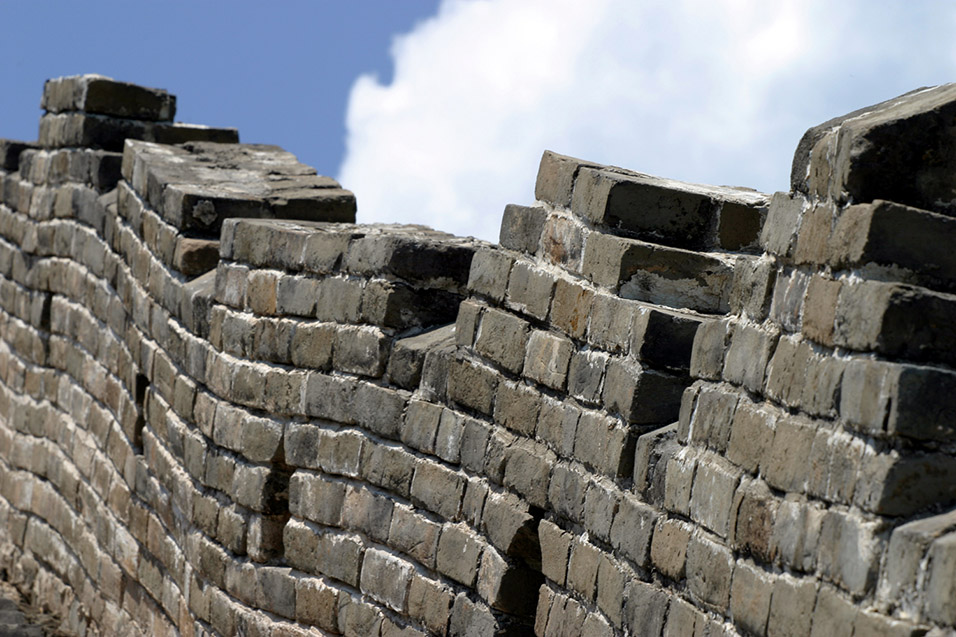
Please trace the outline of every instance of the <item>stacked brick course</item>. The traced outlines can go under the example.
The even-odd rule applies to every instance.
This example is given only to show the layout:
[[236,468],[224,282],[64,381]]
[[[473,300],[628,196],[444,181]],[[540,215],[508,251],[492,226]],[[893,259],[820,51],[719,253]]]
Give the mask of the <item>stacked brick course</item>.
[[954,410],[951,219],[953,86],[923,90],[808,131],[795,158],[792,191],[770,197],[750,190],[689,185],[545,152],[535,188],[536,205],[506,207],[499,246],[412,226],[354,225],[355,197],[276,147],[238,144],[235,131],[173,124],[174,97],[94,75],[48,81],[39,143],[0,142],[0,566],[15,585],[61,615],[68,631],[93,634],[400,635],[946,635],[956,626]]

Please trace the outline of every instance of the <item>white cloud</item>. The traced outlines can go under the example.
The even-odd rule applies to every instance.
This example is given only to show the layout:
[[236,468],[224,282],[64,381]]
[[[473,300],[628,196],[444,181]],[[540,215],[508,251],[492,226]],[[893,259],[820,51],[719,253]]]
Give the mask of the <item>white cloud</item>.
[[395,74],[388,87],[369,76],[359,77],[352,89],[347,116],[347,148],[339,179],[358,196],[360,221],[422,223],[447,231],[495,240],[505,203],[530,203],[538,161],[544,149],[687,181],[751,186],[767,191],[787,189],[791,154],[804,129],[829,118],[920,86],[952,80],[954,11],[947,3],[918,0],[902,3],[739,0],[444,0],[437,15],[394,41]]

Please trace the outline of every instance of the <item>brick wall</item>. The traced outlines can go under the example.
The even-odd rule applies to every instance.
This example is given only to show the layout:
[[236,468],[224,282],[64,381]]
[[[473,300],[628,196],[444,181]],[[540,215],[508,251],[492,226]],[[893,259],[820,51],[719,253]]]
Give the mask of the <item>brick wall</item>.
[[791,192],[774,194],[680,183],[544,152],[532,205],[505,208],[499,246],[415,226],[355,225],[355,197],[277,147],[239,144],[236,131],[172,123],[176,99],[165,92],[83,75],[47,82],[38,143],[0,142],[0,569],[19,588],[62,616],[65,629],[76,634],[415,635],[949,635],[956,624],[956,494],[954,333],[956,265],[951,248],[955,87],[924,90],[807,131],[795,157]]

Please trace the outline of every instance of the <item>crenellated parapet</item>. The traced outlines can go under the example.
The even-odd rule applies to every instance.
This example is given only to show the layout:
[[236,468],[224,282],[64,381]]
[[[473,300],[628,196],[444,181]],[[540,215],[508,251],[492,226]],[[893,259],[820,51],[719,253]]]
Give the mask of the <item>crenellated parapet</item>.
[[951,86],[920,90],[811,129],[798,146],[791,192],[768,196],[748,189],[699,186],[544,152],[531,206],[506,206],[498,245],[414,226],[356,224],[354,195],[275,146],[239,144],[237,132],[174,123],[174,96],[95,75],[48,81],[38,143],[0,143],[0,572],[77,634],[448,635],[947,635],[956,627],[954,535],[953,284],[950,155]]

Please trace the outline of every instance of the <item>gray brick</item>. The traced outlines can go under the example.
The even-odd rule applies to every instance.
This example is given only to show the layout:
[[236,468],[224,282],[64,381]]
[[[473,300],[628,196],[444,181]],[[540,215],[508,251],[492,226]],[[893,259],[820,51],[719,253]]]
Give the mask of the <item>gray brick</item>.
[[471,347],[474,343],[480,317],[485,308],[482,304],[477,303],[470,300],[465,300],[459,306],[454,329],[455,341],[457,345],[465,347]]
[[400,613],[405,612],[409,586],[412,574],[412,565],[393,555],[377,549],[371,549],[365,552],[361,576],[361,590],[377,601],[381,602],[393,610]]
[[547,503],[547,493],[551,471],[556,461],[555,455],[542,444],[530,440],[518,439],[509,449],[503,482],[504,486],[513,489],[534,506],[544,508]]
[[571,534],[561,530],[558,526],[546,520],[542,520],[539,525],[539,534],[541,545],[542,572],[545,577],[560,586],[565,585],[572,538]]
[[894,529],[890,537],[885,555],[885,561],[882,567],[877,594],[879,599],[899,605],[902,611],[915,616],[919,613],[920,599],[910,594],[918,589],[918,578],[924,577],[923,561],[930,545],[936,538],[949,531],[956,522],[956,514],[951,512],[906,523]]
[[727,448],[728,440],[732,433],[732,425],[736,408],[740,399],[738,393],[725,386],[708,386],[704,385],[697,394],[693,412],[688,427],[688,440],[705,444],[719,451],[723,451]]
[[659,515],[655,509],[641,502],[636,498],[630,495],[624,495],[621,499],[610,530],[610,540],[613,546],[637,565],[643,567],[647,566],[652,533]]
[[744,478],[741,482],[734,497],[733,507],[731,511],[731,525],[728,538],[733,540],[731,546],[741,552],[749,554],[759,561],[768,563],[773,560],[772,541],[774,530],[774,522],[779,506],[779,500],[773,496],[766,484],[760,480],[751,480]]
[[475,347],[478,352],[511,372],[516,374],[520,373],[524,362],[524,353],[528,343],[530,327],[528,322],[510,313],[495,309],[487,309],[482,316]]
[[588,342],[597,347],[613,353],[626,353],[630,343],[634,312],[638,309],[636,304],[612,295],[596,294],[592,300],[588,328]]
[[620,498],[619,491],[603,481],[595,481],[590,484],[585,497],[585,512],[584,516],[585,526],[590,536],[594,537],[603,542],[609,542],[612,523],[618,510]]
[[295,618],[295,580],[291,575],[291,569],[285,568],[263,566],[256,569],[257,580],[256,603],[260,608],[287,618]]
[[415,449],[428,453],[433,453],[435,441],[443,408],[438,405],[418,400],[409,401],[404,423],[400,433],[402,442]]
[[720,456],[707,454],[698,461],[695,475],[690,504],[691,518],[700,524],[723,538],[727,537],[731,520],[734,493],[740,480],[740,470]]
[[625,599],[625,618],[626,625],[633,635],[660,635],[663,631],[670,600],[668,594],[655,586],[638,581],[633,581],[628,584]]
[[702,325],[695,334],[690,363],[690,373],[692,377],[713,380],[720,380],[723,368],[725,357],[733,331],[729,321],[711,321]]
[[824,513],[821,507],[811,504],[797,496],[788,496],[781,501],[773,522],[773,531],[770,541],[770,552],[774,557],[774,561],[787,565],[796,570],[804,572],[812,572],[816,565],[821,526]]
[[498,392],[495,402],[494,417],[496,423],[504,426],[518,434],[533,435],[541,403],[540,393],[533,388],[523,383],[513,383],[506,381],[498,384]]
[[777,347],[767,369],[766,390],[767,396],[789,407],[798,407],[802,400],[804,387],[807,376],[811,352],[810,346],[805,342],[783,337],[778,340]]
[[452,603],[454,598],[451,590],[436,581],[413,575],[410,582],[407,605],[408,613],[411,617],[420,619],[426,628],[433,633],[444,634],[450,617]]
[[823,517],[821,528],[817,562],[818,569],[823,576],[854,595],[861,595],[872,591],[875,585],[878,572],[880,559],[884,546],[884,541],[880,536],[882,529],[882,524],[878,522],[866,522],[857,515],[830,509]]
[[394,341],[387,368],[387,374],[389,381],[393,384],[406,389],[414,389],[418,387],[421,381],[426,356],[432,350],[452,344],[457,334],[456,326],[449,325],[431,330],[418,335],[400,339]]
[[603,399],[609,411],[620,414],[627,422],[642,425],[677,421],[682,394],[688,382],[686,378],[652,370],[625,359],[614,359],[609,362],[604,386]]
[[430,568],[434,569],[441,526],[419,514],[415,513],[410,506],[396,504],[392,516],[388,539],[388,545],[407,554]]
[[705,312],[727,312],[733,277],[733,267],[719,258],[706,254],[662,246],[600,233],[593,233],[588,236],[583,257],[582,273],[597,285],[619,292],[622,297],[677,308],[685,308]]
[[573,218],[552,214],[546,219],[541,236],[539,253],[544,259],[553,264],[571,270],[579,270],[585,235],[587,231],[581,222]]
[[563,278],[558,278],[556,282],[550,317],[552,325],[573,338],[579,339],[583,337],[588,326],[589,317],[592,303],[594,298],[594,292],[580,283]]
[[831,347],[834,345],[834,326],[836,315],[837,304],[842,284],[840,280],[832,280],[820,274],[814,274],[810,279],[807,286],[802,325],[802,331],[807,337],[820,344]]
[[401,497],[408,497],[412,478],[416,464],[416,458],[401,447],[381,444],[369,440],[363,445],[362,472],[367,481]]
[[806,469],[816,431],[816,425],[811,421],[794,416],[787,415],[777,420],[773,442],[765,462],[761,462],[760,467],[768,484],[784,491],[802,491],[805,487],[808,478]]
[[554,389],[561,390],[565,387],[571,355],[574,350],[574,345],[570,340],[541,330],[536,330],[531,333],[524,363],[524,374],[528,377]]
[[597,575],[601,554],[598,548],[586,541],[580,540],[572,543],[567,576],[567,582],[568,588],[576,592],[589,601],[594,600],[597,584]]
[[731,590],[731,613],[735,625],[757,635],[765,634],[769,615],[773,580],[770,574],[748,562],[737,562],[734,572]]
[[320,320],[342,324],[355,323],[360,319],[363,296],[363,287],[361,281],[339,277],[330,277],[319,280],[316,302],[316,317]]
[[296,614],[295,619],[302,623],[317,626],[323,630],[339,632],[338,619],[339,594],[338,590],[325,584],[321,580],[312,578],[300,578],[295,581],[296,587],[295,594]]
[[537,319],[544,320],[548,314],[555,282],[553,275],[536,268],[530,264],[522,261],[517,261],[512,268],[508,284],[507,303],[510,308]]
[[535,196],[537,200],[548,202],[557,207],[566,208],[570,206],[575,179],[581,167],[596,167],[597,165],[570,157],[558,154],[549,150],[545,150],[540,161],[535,187]]
[[292,476],[289,486],[289,509],[293,514],[322,524],[335,526],[339,524],[346,491],[344,483],[330,481],[314,474],[298,471]]
[[514,257],[500,250],[488,249],[481,249],[476,251],[472,263],[468,281],[468,289],[475,293],[486,297],[498,303],[504,300],[512,267],[514,263]]
[[858,610],[854,604],[846,599],[833,589],[825,586],[821,586],[817,598],[816,604],[813,613],[810,637],[850,637],[853,633],[853,627]]
[[543,226],[548,215],[547,211],[540,207],[529,207],[510,204],[505,207],[502,219],[499,242],[502,247],[530,254],[536,253]]
[[568,376],[568,393],[586,403],[594,404],[600,401],[604,378],[604,374],[608,363],[608,355],[602,352],[590,350],[575,351],[571,358]]
[[770,318],[786,330],[792,332],[799,332],[802,328],[802,321],[805,304],[806,291],[809,283],[809,276],[801,270],[782,270],[777,272],[770,312]]
[[582,521],[586,489],[588,481],[585,477],[568,465],[561,463],[554,467],[552,472],[548,495],[549,502],[556,513],[573,521]]
[[750,324],[738,323],[733,328],[733,335],[724,364],[723,376],[726,380],[745,387],[755,393],[763,393],[765,371],[776,346],[779,334],[775,331],[762,329]]
[[806,204],[806,199],[798,193],[793,195],[782,192],[777,192],[772,197],[767,216],[761,233],[760,244],[767,252],[783,257],[791,255],[795,243],[796,233],[801,221],[803,209]]
[[811,579],[805,580],[797,580],[783,574],[774,581],[770,609],[770,615],[768,625],[768,637],[809,637],[817,590],[817,582]]
[[333,366],[338,370],[365,376],[378,377],[383,375],[388,358],[388,354],[391,343],[389,338],[377,329],[360,327],[338,326],[335,333],[333,349]]
[[480,365],[471,360],[455,356],[449,363],[448,380],[448,395],[451,400],[463,406],[488,415],[492,414],[492,408],[497,385],[499,380],[498,375],[491,369]]
[[483,545],[476,535],[466,527],[462,525],[445,525],[440,536],[437,557],[437,567],[440,572],[454,580],[469,587],[474,586]]
[[428,462],[421,462],[416,470],[412,481],[411,492],[412,499],[428,510],[437,514],[448,520],[456,520],[458,516],[464,490],[465,480],[462,475],[436,463]]
[[728,607],[732,575],[735,563],[731,552],[719,544],[700,535],[690,537],[687,548],[687,581],[689,590],[706,604],[721,612],[725,611]]

